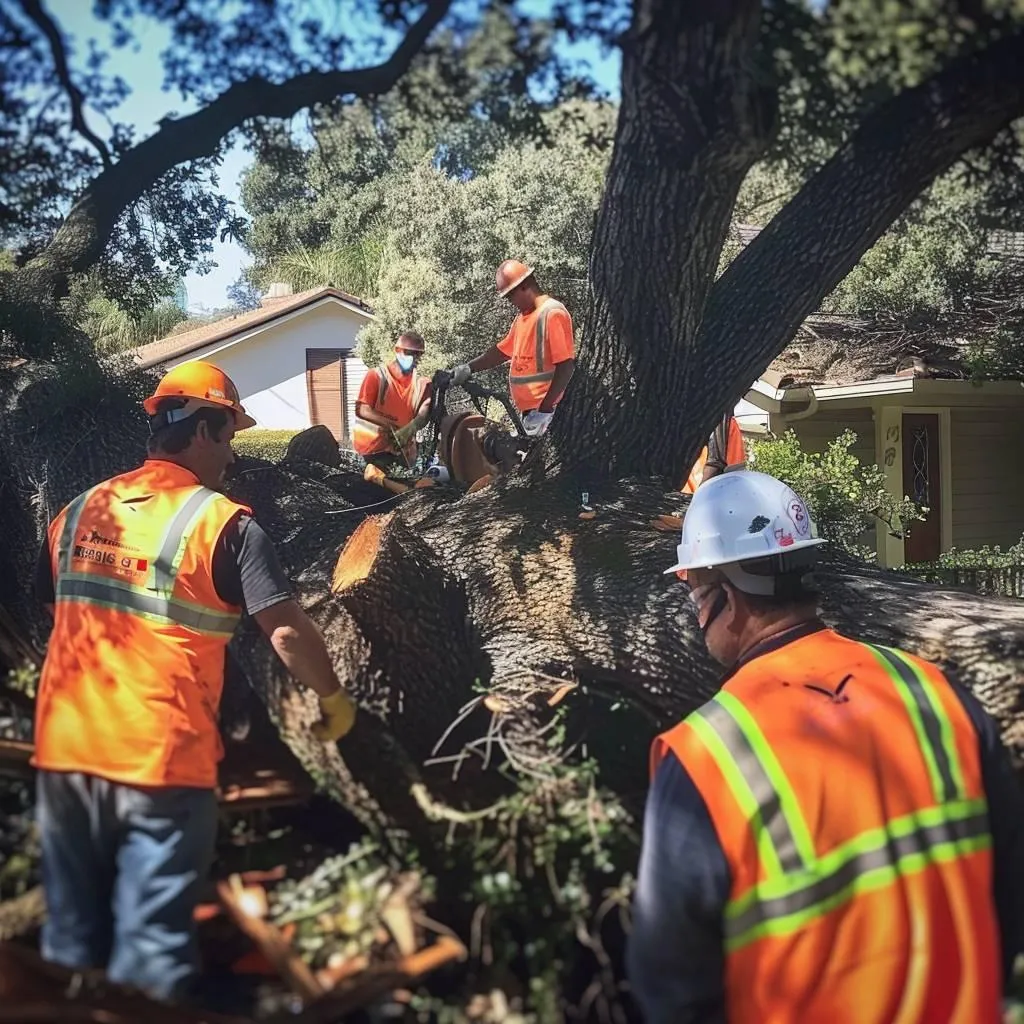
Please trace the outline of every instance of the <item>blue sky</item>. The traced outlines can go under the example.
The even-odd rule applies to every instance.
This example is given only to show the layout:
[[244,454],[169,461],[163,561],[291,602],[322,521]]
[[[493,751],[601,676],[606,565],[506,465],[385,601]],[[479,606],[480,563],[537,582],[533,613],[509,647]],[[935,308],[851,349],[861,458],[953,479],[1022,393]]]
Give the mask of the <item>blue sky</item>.
[[[195,108],[177,93],[163,90],[163,71],[160,55],[169,43],[168,31],[146,19],[137,24],[138,47],[115,50],[108,69],[118,74],[130,85],[131,93],[114,115],[116,120],[134,125],[139,140],[155,131],[158,121],[171,110],[185,115]],[[185,281],[190,309],[198,311],[226,305],[226,290],[247,263],[247,256],[236,243],[216,243],[211,258],[217,266],[205,276],[190,272]],[[71,65],[74,70],[87,55],[87,40],[94,38],[103,45],[109,37],[105,24],[93,18],[91,4],[84,0],[49,0],[47,8],[64,33],[71,50]],[[619,88],[619,53],[603,54],[596,44],[588,42],[573,45],[563,44],[563,52],[575,59],[587,62],[598,83],[611,94],[617,96]],[[240,176],[251,156],[238,144],[228,152],[221,168],[221,188],[227,197],[237,203]],[[104,121],[94,113],[89,118],[91,126],[102,136],[106,134]],[[529,8],[544,8],[542,0],[525,4]]]

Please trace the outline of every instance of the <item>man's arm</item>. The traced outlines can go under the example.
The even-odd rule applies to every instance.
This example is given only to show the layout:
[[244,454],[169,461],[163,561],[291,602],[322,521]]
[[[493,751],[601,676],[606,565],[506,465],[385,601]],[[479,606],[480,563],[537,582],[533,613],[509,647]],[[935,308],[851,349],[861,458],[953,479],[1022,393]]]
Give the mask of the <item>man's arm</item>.
[[393,421],[381,412],[379,412],[366,403],[361,401],[357,401],[356,406],[356,412],[357,416],[373,424],[384,427],[391,427],[395,425]]
[[311,689],[320,697],[329,697],[341,688],[321,633],[294,599],[288,599],[256,613],[253,618],[269,639],[276,653],[290,673],[301,683]]
[[269,538],[252,518],[242,515],[223,531],[214,555],[213,572],[215,589],[225,602],[243,607],[268,637],[276,653],[290,673],[302,684],[313,690],[320,699],[325,721],[314,725],[313,730],[318,739],[329,740],[340,738],[352,727],[356,708],[336,677],[322,634],[294,600],[291,586]]
[[709,437],[707,448],[708,452],[702,474],[702,483],[707,481],[724,472],[727,464],[727,459],[728,415],[718,425]]
[[506,354],[496,345],[495,345],[469,362],[468,365],[473,374],[479,373],[498,366],[510,360],[511,356]]
[[995,720],[982,708],[980,702],[964,687],[953,681],[953,687],[978,733],[982,776],[988,807],[993,859],[993,898],[1000,931],[1004,990],[1012,978],[1014,959],[1024,953],[1024,823],[1024,795],[1018,782],[1008,753],[1001,741]]
[[703,799],[679,759],[670,753],[658,767],[647,801],[642,852],[633,912],[633,926],[627,949],[627,969],[634,997],[647,1024],[725,1024],[723,916],[731,885],[728,865]]
[[575,366],[575,359],[571,358],[556,364],[552,381],[544,398],[539,407],[539,411],[543,413],[549,413],[554,411],[555,406],[567,387],[573,375]]

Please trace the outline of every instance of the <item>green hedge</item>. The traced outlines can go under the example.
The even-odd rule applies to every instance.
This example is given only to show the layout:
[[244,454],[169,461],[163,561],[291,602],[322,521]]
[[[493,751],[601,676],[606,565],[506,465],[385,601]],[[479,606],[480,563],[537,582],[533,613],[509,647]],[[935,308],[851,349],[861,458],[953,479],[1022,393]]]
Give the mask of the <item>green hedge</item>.
[[1020,598],[1024,598],[1024,537],[1015,544],[1004,550],[998,546],[976,549],[952,550],[943,554],[935,562],[906,564],[904,570],[927,581],[951,585],[967,586],[981,593]]
[[262,459],[273,462],[277,462],[284,458],[290,441],[298,431],[292,430],[276,430],[257,428],[251,428],[238,434],[232,442],[236,455]]

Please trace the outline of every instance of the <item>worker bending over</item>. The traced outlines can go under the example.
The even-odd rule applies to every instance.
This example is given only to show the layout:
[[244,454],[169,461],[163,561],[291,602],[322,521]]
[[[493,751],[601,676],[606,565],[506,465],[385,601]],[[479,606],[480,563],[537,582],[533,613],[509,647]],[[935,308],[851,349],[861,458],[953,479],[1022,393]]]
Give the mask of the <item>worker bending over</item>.
[[394,359],[367,373],[360,387],[355,410],[354,448],[368,463],[366,476],[379,481],[387,471],[399,466],[409,468],[414,464],[417,456],[416,433],[427,423],[430,412],[430,381],[416,373],[416,366],[425,351],[424,338],[414,330],[401,333],[396,343]]
[[519,311],[506,337],[487,351],[452,371],[455,384],[463,384],[471,375],[511,361],[509,381],[512,401],[522,415],[524,431],[532,437],[544,434],[571,378],[575,367],[573,325],[569,312],[561,302],[541,292],[532,268],[518,261],[509,259],[502,262],[495,273],[498,294],[509,299]]
[[707,481],[696,491],[685,517],[673,572],[685,570],[693,609],[711,655],[728,670],[718,694],[652,745],[652,773],[628,961],[633,990],[648,1024],[728,1022],[855,1022],[859,1024],[975,1024],[1000,1020],[1002,993],[1024,938],[1024,805],[994,723],[970,694],[948,680],[936,666],[902,651],[845,638],[822,624],[805,578],[820,543],[804,502],[784,483],[761,473],[739,470]]
[[230,379],[211,363],[188,362],[168,372],[144,404],[150,424],[149,456],[140,468],[98,484],[74,499],[52,522],[41,553],[37,587],[55,617],[37,697],[34,756],[43,881],[48,914],[42,936],[43,957],[69,968],[105,968],[111,980],[136,986],[158,998],[186,997],[197,968],[193,913],[213,857],[217,822],[217,765],[223,754],[217,723],[227,648],[243,611],[254,618],[289,671],[319,696],[324,720],[313,727],[317,740],[334,741],[349,732],[356,708],[338,682],[323,638],[295,601],[271,543],[246,507],[220,493],[235,432],[253,425]]
[[681,489],[682,493],[693,495],[702,482],[709,480],[725,471],[727,467],[745,465],[746,453],[741,431],[737,421],[733,415],[726,413],[710,436],[708,443],[702,450]]

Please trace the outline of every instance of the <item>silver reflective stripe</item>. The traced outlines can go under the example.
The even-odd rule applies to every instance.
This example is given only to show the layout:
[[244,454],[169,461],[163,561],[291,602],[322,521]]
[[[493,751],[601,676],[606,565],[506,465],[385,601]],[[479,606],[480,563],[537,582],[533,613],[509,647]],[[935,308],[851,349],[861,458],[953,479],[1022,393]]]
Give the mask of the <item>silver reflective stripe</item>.
[[151,572],[149,589],[168,594],[172,591],[181,560],[181,556],[192,527],[207,504],[217,498],[217,492],[200,486],[185,502],[174,517],[165,535]]
[[554,378],[554,370],[546,372],[523,376],[510,376],[510,384],[524,384],[528,383],[549,381]]
[[71,556],[74,546],[74,536],[81,513],[87,501],[100,485],[96,485],[76,497],[68,506],[64,525],[59,543],[57,565],[58,573],[70,572]]
[[[873,845],[862,845],[864,841],[853,840],[850,852],[825,874],[818,871],[788,880],[798,888],[776,897],[762,897],[748,904],[743,900],[743,910],[725,916],[726,941],[734,948],[745,935],[752,940],[767,931],[785,931],[785,919],[800,918],[791,922],[793,930],[810,917],[825,913],[854,895],[857,884],[874,873],[881,885],[924,864],[945,860],[970,850],[969,842],[989,837],[988,810],[982,809],[966,816],[927,824],[913,824],[907,827],[905,818],[891,823],[883,830],[879,830]],[[829,862],[827,857],[818,863],[823,867]]]
[[185,626],[200,632],[229,635],[233,633],[241,616],[206,610],[179,600],[158,596],[127,584],[75,574],[59,578],[57,589],[58,601],[72,600],[143,616],[164,623]]
[[555,299],[548,299],[541,307],[538,316],[535,332],[535,362],[537,373],[521,376],[510,376],[510,384],[517,385],[551,381],[554,377],[554,369],[544,372],[547,318],[552,311],[564,308],[563,304]]
[[759,809],[762,822],[776,852],[783,874],[801,872],[805,866],[799,852],[797,844],[782,808],[780,797],[759,758],[740,726],[726,708],[713,699],[701,708],[698,714],[718,735],[750,790]]
[[386,371],[382,368],[378,367],[375,371],[379,379],[379,384],[377,400],[375,404],[375,409],[379,410],[383,409],[385,399],[389,386],[389,381]]
[[951,801],[962,795],[956,782],[948,751],[943,740],[941,723],[925,689],[913,668],[894,652],[885,647],[870,645],[895,671],[912,695],[920,716],[923,728],[942,782],[943,792],[935,797],[941,801]]

